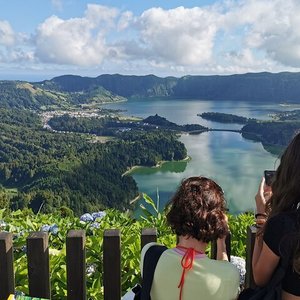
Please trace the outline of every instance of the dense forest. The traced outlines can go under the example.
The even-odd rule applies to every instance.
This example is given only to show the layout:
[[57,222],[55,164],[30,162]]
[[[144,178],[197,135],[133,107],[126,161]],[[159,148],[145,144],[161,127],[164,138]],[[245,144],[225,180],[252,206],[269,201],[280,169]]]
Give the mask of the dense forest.
[[147,117],[147,118],[143,120],[143,122],[150,124],[159,126],[164,128],[167,129],[178,131],[183,131],[187,132],[194,131],[199,131],[199,132],[208,130],[208,128],[203,126],[199,124],[192,124],[178,125],[175,123],[168,121],[167,119],[156,114],[157,115]]
[[269,121],[264,121],[250,122],[242,128],[242,133],[243,137],[262,142],[263,146],[269,151],[277,154],[282,152],[282,151],[289,143],[296,134],[300,132],[300,110],[294,110],[292,111],[278,112],[273,114],[272,117],[273,120]]
[[264,122],[253,122],[245,125],[242,129],[242,133],[243,137],[254,140],[260,141],[265,146],[269,146],[276,147],[280,150],[288,145],[288,143],[292,140],[293,136],[299,132],[300,128],[300,121],[290,121],[286,122],[270,121]]
[[216,112],[203,112],[205,113],[197,114],[197,115],[204,119],[221,123],[231,123],[242,124],[246,124],[249,122],[254,122],[257,120],[253,119],[250,119],[242,116],[238,116],[233,114],[222,113]]
[[14,109],[0,109],[0,182],[2,186],[0,190],[0,201],[3,207],[9,207],[13,209],[28,207],[36,211],[50,212],[58,208],[65,209],[72,209],[77,215],[86,211],[94,211],[108,207],[112,207],[122,210],[130,208],[130,202],[138,193],[136,184],[132,177],[121,175],[134,165],[154,166],[161,160],[179,160],[186,157],[186,150],[183,144],[178,141],[175,133],[166,134],[161,128],[146,132],[141,130],[119,132],[118,136],[104,143],[99,142],[96,137],[80,133],[48,131],[43,129],[40,116],[33,111]]

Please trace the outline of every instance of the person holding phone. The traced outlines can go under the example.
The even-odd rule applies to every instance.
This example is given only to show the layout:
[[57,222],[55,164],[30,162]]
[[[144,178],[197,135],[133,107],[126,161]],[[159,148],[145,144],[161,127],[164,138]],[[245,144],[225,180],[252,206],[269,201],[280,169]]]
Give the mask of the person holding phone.
[[256,205],[256,224],[258,228],[257,232],[252,260],[253,275],[255,283],[259,286],[266,286],[270,281],[276,269],[284,260],[288,261],[284,276],[281,283],[283,300],[300,300],[300,133],[295,136],[286,149],[281,157],[280,163],[270,187],[266,183],[266,179],[263,177],[257,193],[255,197]]

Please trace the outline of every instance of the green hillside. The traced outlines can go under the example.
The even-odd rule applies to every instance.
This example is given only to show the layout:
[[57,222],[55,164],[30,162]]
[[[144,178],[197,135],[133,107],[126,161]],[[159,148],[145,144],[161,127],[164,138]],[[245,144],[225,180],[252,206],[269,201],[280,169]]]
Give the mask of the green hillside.
[[292,73],[288,72],[278,73],[265,73],[253,73],[222,76],[185,76],[180,78],[170,77],[163,78],[152,75],[140,76],[125,75],[113,74],[115,75],[104,74],[94,78],[71,75],[63,75],[52,79],[38,82],[0,81],[0,107],[8,108],[12,107],[19,108],[28,108],[32,109],[66,107],[73,105],[86,104],[92,105],[107,102],[123,101],[131,97],[164,97],[188,99],[199,99],[216,100],[280,102],[295,103],[299,101],[300,89],[300,73]]
[[253,73],[219,76],[221,75],[205,76],[185,76],[180,78],[170,77],[161,78],[153,75],[141,76],[121,75],[117,74],[111,75],[106,74],[93,78],[68,75],[53,78],[50,82],[58,86],[63,91],[79,92],[83,90],[87,91],[96,86],[100,86],[113,93],[127,98],[132,97],[167,97],[191,99],[226,100],[280,102],[298,102],[300,93],[300,73],[292,73],[288,72],[276,73]]
[[[36,211],[50,212],[61,207],[68,207],[77,214],[87,211],[103,209],[109,207],[117,208],[122,211],[133,208],[129,202],[138,195],[136,183],[131,176],[122,176],[128,169],[136,165],[155,166],[159,161],[168,160],[180,160],[186,157],[186,150],[183,144],[177,140],[176,132],[172,133],[162,129],[150,128],[146,131],[138,127],[134,127],[129,130],[121,129],[127,124],[117,119],[85,118],[77,118],[64,116],[56,118],[56,126],[68,126],[68,132],[60,130],[53,131],[45,130],[42,125],[41,117],[37,112],[21,109],[0,109],[0,188],[2,192],[0,196],[1,207],[7,207],[15,210],[28,207]],[[105,131],[109,136],[104,137],[89,133],[97,128],[102,135]],[[10,193],[12,189],[16,193]],[[115,127],[116,123],[120,127]]]
[[27,82],[13,81],[0,81],[0,108],[48,109],[65,108],[69,108],[75,105],[82,104],[98,104],[102,103],[127,100],[123,97],[117,96],[100,86],[94,86],[87,90],[81,90],[77,92],[69,92],[59,88],[53,83],[35,84]]

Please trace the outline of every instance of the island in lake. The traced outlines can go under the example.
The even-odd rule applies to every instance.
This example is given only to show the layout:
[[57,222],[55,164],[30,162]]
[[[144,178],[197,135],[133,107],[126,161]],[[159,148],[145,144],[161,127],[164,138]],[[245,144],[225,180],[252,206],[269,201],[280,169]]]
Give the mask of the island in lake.
[[232,114],[223,113],[217,112],[203,112],[205,113],[197,114],[197,115],[204,119],[211,121],[222,123],[229,123],[242,124],[246,124],[250,122],[255,122],[256,120],[257,119],[242,117],[244,116],[239,116]]

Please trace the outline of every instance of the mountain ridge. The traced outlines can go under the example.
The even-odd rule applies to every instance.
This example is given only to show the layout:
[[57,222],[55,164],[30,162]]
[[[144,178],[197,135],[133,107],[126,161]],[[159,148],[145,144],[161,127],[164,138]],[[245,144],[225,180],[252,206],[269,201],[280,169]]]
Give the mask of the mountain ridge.
[[151,74],[141,76],[137,75],[103,74],[96,77],[84,77],[77,75],[63,75],[37,82],[4,80],[0,82],[0,107],[11,107],[37,109],[47,106],[65,107],[67,105],[89,104],[93,103],[100,104],[110,102],[123,101],[130,98],[148,98],[159,97],[166,98],[240,101],[262,101],[266,102],[293,103],[300,101],[300,73],[284,72],[277,73],[261,72],[259,73],[252,73],[225,75],[188,75],[181,77],[161,77]]
[[58,83],[65,91],[67,87],[62,84],[68,84],[76,78],[78,83],[90,83],[85,88],[89,88],[94,85],[99,85],[111,92],[126,98],[135,97],[163,97],[186,98],[200,98],[210,100],[247,100],[260,101],[264,100],[269,101],[298,101],[300,92],[300,73],[284,72],[277,73],[263,72],[258,73],[252,73],[225,75],[188,75],[181,77],[159,77],[152,74],[140,76],[136,75],[104,74],[94,77],[82,77],[75,75],[65,75],[54,77],[51,81]]

